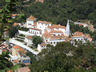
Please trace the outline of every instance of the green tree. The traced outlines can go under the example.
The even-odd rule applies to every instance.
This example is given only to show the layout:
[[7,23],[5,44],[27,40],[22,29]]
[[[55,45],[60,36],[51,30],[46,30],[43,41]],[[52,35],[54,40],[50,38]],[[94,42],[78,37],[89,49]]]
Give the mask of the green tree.
[[10,39],[11,38],[15,36],[18,32],[18,31],[17,27],[13,27],[13,25],[10,29],[9,34]]
[[43,39],[39,36],[33,36],[33,37],[32,41],[35,46],[37,47],[37,45],[42,43],[43,41]]

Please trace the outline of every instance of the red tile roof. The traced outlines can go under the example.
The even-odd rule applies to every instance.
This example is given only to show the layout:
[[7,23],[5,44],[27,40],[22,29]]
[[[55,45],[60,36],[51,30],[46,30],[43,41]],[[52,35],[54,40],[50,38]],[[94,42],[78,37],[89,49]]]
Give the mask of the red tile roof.
[[58,28],[56,29],[61,28],[66,29],[66,27],[64,26],[59,25],[61,24],[57,25],[54,24],[54,25],[48,27],[48,28],[53,29],[54,28]]
[[85,35],[81,32],[78,32],[78,31],[74,33],[73,36],[74,37],[80,37]]
[[13,46],[13,48],[17,50],[19,52],[24,53],[24,49],[17,45]]
[[15,60],[12,62],[17,63],[18,63],[18,60]]
[[64,33],[61,31],[51,30],[50,34],[51,33]]
[[61,39],[65,39],[66,35],[65,37],[64,34],[57,36],[56,36],[51,33],[55,33],[53,32],[58,33],[64,33],[61,31],[52,31],[48,33],[46,29],[43,35],[45,39],[46,37],[48,40],[48,38],[52,40]]
[[17,26],[19,24],[15,22],[13,25],[13,26]]
[[12,70],[8,70],[7,72],[14,72]]
[[17,16],[17,14],[13,14],[10,16],[14,17],[12,16]]
[[50,22],[44,21],[40,21],[39,19],[38,23],[47,24],[53,24]]
[[28,36],[25,38],[32,39],[32,36]]
[[37,19],[33,16],[31,16],[27,19],[30,20],[35,20]]

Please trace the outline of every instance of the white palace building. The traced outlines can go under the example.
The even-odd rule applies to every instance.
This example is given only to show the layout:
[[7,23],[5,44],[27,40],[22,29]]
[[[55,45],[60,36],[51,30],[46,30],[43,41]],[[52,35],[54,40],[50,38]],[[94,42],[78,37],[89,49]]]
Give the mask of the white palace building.
[[[67,22],[67,26],[65,27],[66,26],[61,26],[60,24],[58,25],[50,23],[52,22],[43,21],[39,21],[41,20],[37,21],[35,20],[38,19],[33,16],[29,16],[31,17],[27,18],[26,23],[26,27],[30,29],[29,30],[28,32],[34,36],[34,35],[39,36],[43,38],[45,44],[50,44],[54,46],[59,42],[62,42],[66,40],[66,38],[68,38],[70,34],[70,30],[69,19]],[[27,36],[26,37],[26,41],[28,44],[28,40],[30,43],[30,39],[33,37]]]
[[42,47],[47,45],[48,44],[52,44],[50,45],[57,46],[55,45],[59,42],[70,41],[72,40],[75,41],[73,40],[80,41],[82,40],[84,43],[86,39],[87,40],[91,42],[92,40],[92,39],[89,34],[83,34],[82,32],[78,32],[78,31],[71,34],[69,21],[68,19],[66,26],[63,26],[59,24],[58,25],[56,24],[52,24],[51,22],[43,21],[39,21],[41,20],[37,21],[37,18],[33,17],[35,16],[30,16],[30,17],[26,19],[26,22],[24,26],[29,29],[27,32],[22,31],[25,32],[22,34],[25,34],[25,40],[24,40],[27,44],[28,45],[32,45],[32,36],[39,36],[43,38],[44,43],[40,45],[42,45]]

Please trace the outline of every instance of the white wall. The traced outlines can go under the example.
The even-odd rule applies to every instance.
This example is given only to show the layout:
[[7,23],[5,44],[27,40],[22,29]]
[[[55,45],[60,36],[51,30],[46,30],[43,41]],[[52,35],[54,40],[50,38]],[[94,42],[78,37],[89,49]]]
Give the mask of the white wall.
[[49,26],[51,26],[51,24],[45,24],[37,22],[37,28],[43,30],[47,28]]
[[32,26],[33,24],[34,26],[34,21],[30,20],[29,20],[26,21],[27,27],[27,28],[31,28]]
[[74,22],[74,24],[78,24],[76,25],[82,24],[84,28],[85,27],[88,27],[88,24],[79,22]]
[[38,30],[30,29],[29,28],[29,33],[34,34],[32,35],[42,36],[42,32]]
[[84,41],[84,37],[72,37],[72,40],[80,41]]

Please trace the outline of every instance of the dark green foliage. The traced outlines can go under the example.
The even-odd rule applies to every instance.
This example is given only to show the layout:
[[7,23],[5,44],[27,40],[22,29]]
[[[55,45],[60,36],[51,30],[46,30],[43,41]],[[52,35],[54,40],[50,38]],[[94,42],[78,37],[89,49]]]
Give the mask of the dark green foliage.
[[28,31],[29,29],[24,27],[20,27],[17,29],[24,31]]
[[9,58],[8,53],[4,52],[2,53],[4,54],[0,55],[0,70],[4,70],[4,69],[12,67],[14,65],[9,61],[7,61],[9,60],[5,58],[5,57]]
[[17,27],[11,27],[10,31],[9,32],[9,37],[11,38],[15,36],[18,32],[18,31]]
[[43,41],[43,39],[39,36],[33,36],[33,37],[32,41],[35,46],[36,48],[37,46],[37,45],[42,43]]
[[11,18],[11,13],[12,15],[13,11],[16,11],[15,6],[16,8],[17,2],[19,0],[1,0],[0,3],[1,1],[0,5],[2,2],[2,5],[0,9],[0,36],[3,40],[3,37],[4,29],[7,29],[9,31],[11,27],[11,25],[9,25],[13,22]]
[[[45,2],[43,3],[38,3],[40,2],[34,3],[33,0],[32,1],[30,0],[32,2],[26,3],[25,2],[23,6],[22,4],[23,9],[22,7],[22,11],[25,15],[26,16],[28,17],[29,15],[33,15],[38,18],[42,20],[45,20],[53,22],[53,23],[65,25],[66,24],[66,20],[69,19],[75,21],[73,20],[85,19],[89,19],[93,21],[95,24],[96,18],[95,20],[96,16],[96,13],[95,15],[96,11],[96,0],[78,0],[80,1],[76,0],[45,0]],[[21,8],[19,11],[21,12]]]
[[[69,43],[61,42],[63,43],[59,43],[54,47],[48,45],[48,48],[44,50],[37,56],[33,56],[29,54],[29,55],[32,59],[32,65],[31,63],[30,67],[32,71],[33,72],[91,72],[91,71],[95,72],[96,66],[95,68],[96,64],[95,62],[96,60],[96,49],[93,47],[95,46],[89,43],[84,44],[86,45],[81,45],[81,44],[77,47],[75,47]],[[66,56],[67,53],[71,51],[73,55],[74,56]]]

